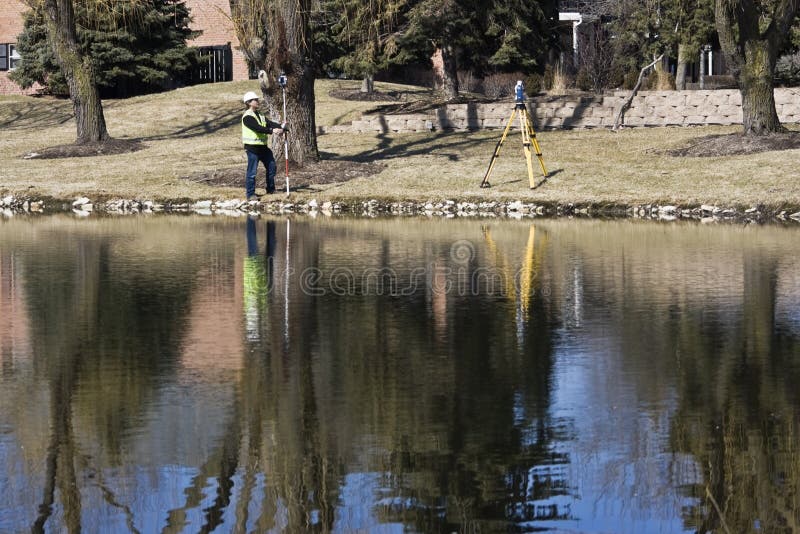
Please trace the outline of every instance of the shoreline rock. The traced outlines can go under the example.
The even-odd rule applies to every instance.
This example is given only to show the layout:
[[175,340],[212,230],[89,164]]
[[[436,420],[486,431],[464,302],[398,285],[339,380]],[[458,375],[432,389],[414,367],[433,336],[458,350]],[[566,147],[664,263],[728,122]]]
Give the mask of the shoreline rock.
[[189,213],[226,216],[297,214],[334,216],[340,214],[369,217],[393,216],[461,217],[490,218],[503,217],[516,219],[545,217],[552,218],[564,217],[654,220],[664,222],[683,220],[696,220],[704,222],[722,221],[745,224],[770,222],[800,223],[800,206],[784,206],[779,209],[770,209],[760,205],[744,208],[728,207],[706,204],[684,206],[673,204],[610,204],[526,202],[519,200],[477,202],[469,200],[384,201],[376,199],[357,199],[341,201],[309,199],[298,203],[282,198],[264,202],[239,199],[162,202],[138,199],[116,199],[108,201],[93,200],[84,196],[73,199],[47,199],[23,196],[5,195],[0,200],[0,216],[9,217],[23,213],[35,214],[71,212],[83,217],[93,214],[122,215],[165,213]]

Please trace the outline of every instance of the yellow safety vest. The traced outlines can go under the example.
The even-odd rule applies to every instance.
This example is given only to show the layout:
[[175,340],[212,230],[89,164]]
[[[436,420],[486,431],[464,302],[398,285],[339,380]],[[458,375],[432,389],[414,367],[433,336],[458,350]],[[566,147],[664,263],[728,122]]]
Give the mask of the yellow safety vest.
[[266,117],[260,114],[256,114],[253,110],[248,109],[243,115],[242,120],[242,143],[245,145],[268,145],[268,134],[255,132],[246,126],[244,122],[244,118],[249,115],[255,117],[257,121],[261,126],[266,127],[267,125],[267,121]]

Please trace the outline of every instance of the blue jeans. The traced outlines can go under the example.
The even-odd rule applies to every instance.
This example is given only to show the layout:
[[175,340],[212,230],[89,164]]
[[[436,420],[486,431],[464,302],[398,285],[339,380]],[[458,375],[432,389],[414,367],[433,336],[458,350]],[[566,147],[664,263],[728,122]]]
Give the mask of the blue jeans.
[[277,170],[276,163],[271,149],[265,149],[265,151],[258,154],[245,149],[247,157],[247,167],[245,185],[247,197],[255,195],[255,181],[259,162],[263,163],[266,169],[267,176],[266,179],[266,189],[269,194],[275,191],[275,177]]

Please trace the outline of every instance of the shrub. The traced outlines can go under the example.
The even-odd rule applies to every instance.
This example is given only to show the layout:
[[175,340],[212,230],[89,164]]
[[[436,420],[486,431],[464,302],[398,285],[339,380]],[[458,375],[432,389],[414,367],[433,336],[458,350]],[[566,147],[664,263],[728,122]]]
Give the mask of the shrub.
[[552,90],[554,75],[554,69],[552,64],[547,64],[544,71],[542,85],[542,90],[547,91]]
[[460,90],[469,92],[473,93],[479,91],[481,87],[481,83],[480,79],[475,76],[472,70],[468,71],[458,71],[457,76]]
[[579,69],[575,79],[575,83],[576,87],[582,91],[590,91],[594,90],[594,84],[589,72],[584,68]]
[[786,86],[795,86],[800,85],[800,52],[790,55],[784,55],[779,58],[776,64],[775,71],[775,79],[778,84]]
[[544,86],[544,75],[537,73],[532,73],[525,78],[525,86],[527,94],[533,94],[541,92],[545,90]]
[[625,80],[625,72],[623,68],[619,65],[615,65],[611,70],[608,83],[609,88],[618,88],[624,86]]
[[483,80],[483,84],[484,94],[491,98],[500,98],[514,94],[514,88],[517,80],[523,79],[522,73],[496,73],[486,76]]
[[638,80],[639,72],[633,71],[628,71],[624,76],[622,85],[623,89],[628,90],[632,90]]
[[550,92],[557,95],[564,95],[571,84],[571,80],[564,66],[559,63],[556,67],[553,74],[553,83]]

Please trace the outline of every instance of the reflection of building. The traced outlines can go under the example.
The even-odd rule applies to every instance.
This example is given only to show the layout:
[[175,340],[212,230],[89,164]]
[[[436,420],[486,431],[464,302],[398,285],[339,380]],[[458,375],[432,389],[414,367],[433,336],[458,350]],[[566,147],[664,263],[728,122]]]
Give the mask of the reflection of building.
[[[238,49],[239,44],[233,29],[228,0],[185,0],[193,19],[192,28],[203,33],[187,44],[199,48],[202,60],[198,71],[193,74],[193,80],[199,82],[210,82],[244,80],[248,78],[248,69],[244,56]],[[23,90],[8,78],[8,73],[20,59],[13,59],[19,34],[23,31],[23,13],[28,9],[23,0],[4,0],[0,13],[0,94],[34,94],[38,89]]]
[[27,314],[27,309],[24,304],[23,288],[13,261],[13,257],[0,250],[0,376],[12,371],[16,359],[29,352],[29,338]]

